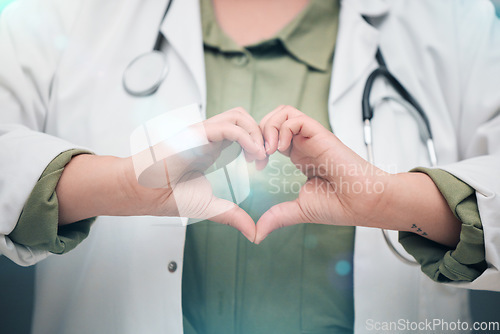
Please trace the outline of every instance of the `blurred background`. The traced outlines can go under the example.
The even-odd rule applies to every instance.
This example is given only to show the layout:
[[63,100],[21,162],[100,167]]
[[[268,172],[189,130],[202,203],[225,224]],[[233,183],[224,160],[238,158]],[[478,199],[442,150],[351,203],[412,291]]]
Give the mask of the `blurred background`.
[[[4,256],[0,256],[0,333],[11,334],[29,334],[31,323],[34,286],[34,267],[23,268],[16,265]],[[470,300],[472,315],[474,321],[500,321],[500,292],[476,291],[470,291],[471,296]],[[500,0],[491,0],[495,5],[497,14],[500,18]],[[0,0],[0,12],[9,3],[14,0]]]

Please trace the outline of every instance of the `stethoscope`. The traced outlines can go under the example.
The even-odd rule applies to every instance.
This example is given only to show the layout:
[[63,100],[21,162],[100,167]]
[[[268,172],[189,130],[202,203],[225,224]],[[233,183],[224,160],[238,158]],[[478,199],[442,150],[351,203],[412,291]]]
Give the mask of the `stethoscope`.
[[[124,72],[122,79],[124,90],[130,95],[136,97],[146,97],[155,94],[167,76],[169,68],[167,58],[165,53],[161,51],[163,36],[159,27],[158,34],[153,50],[140,55],[135,58],[129,63]],[[170,0],[167,6],[161,21],[160,26],[161,27],[170,8],[173,0]]]
[[[388,69],[385,62],[380,49],[377,48],[376,57],[379,67],[370,74],[366,82],[362,98],[362,118],[364,125],[364,140],[367,150],[368,162],[374,164],[374,157],[372,141],[372,126],[371,122],[376,108],[380,103],[390,100],[400,104],[415,117],[419,126],[420,134],[422,140],[426,145],[429,158],[432,167],[437,166],[437,160],[435,148],[429,120],[426,114],[418,102],[396,78],[391,73]],[[392,97],[385,97],[373,106],[370,103],[370,95],[375,80],[380,77],[384,77],[400,96],[400,98]],[[387,231],[382,229],[383,236],[390,250],[400,259],[404,262],[411,265],[419,265],[416,261],[405,256],[398,251],[390,239]]]

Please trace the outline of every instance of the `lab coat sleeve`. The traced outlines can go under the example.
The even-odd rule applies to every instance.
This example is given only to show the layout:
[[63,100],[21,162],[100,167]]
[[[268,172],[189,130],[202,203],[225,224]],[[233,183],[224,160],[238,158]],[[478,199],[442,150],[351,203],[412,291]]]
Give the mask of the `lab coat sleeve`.
[[493,5],[488,0],[463,0],[460,5],[455,6],[455,19],[458,29],[455,36],[459,60],[460,86],[460,109],[455,120],[456,124],[457,140],[461,161],[440,167],[475,189],[478,208],[484,232],[485,256],[488,267],[473,283],[463,285],[468,288],[500,290],[500,21],[495,15]]
[[60,56],[64,50],[64,41],[67,37],[76,18],[81,1],[49,0],[20,0],[9,5],[0,15],[0,253],[20,265],[31,265],[43,259],[48,255],[48,251],[36,249],[15,243],[8,236],[14,229],[27,199],[40,176],[50,162],[62,152],[79,147],[71,143],[43,133],[46,119],[50,109],[51,86]]
[[25,205],[15,228],[8,236],[13,242],[39,250],[43,249],[55,254],[63,254],[73,249],[88,236],[91,225],[96,218],[91,218],[70,224],[59,226],[59,209],[57,195],[55,191],[58,182],[66,165],[71,161],[72,157],[81,154],[90,154],[91,152],[80,150],[71,150],[62,153],[53,160],[47,167],[33,189]]

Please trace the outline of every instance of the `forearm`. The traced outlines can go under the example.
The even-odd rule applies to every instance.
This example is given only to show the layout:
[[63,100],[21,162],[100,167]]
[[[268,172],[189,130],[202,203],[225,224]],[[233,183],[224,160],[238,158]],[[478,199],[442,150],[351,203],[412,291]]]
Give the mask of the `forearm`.
[[153,201],[147,200],[161,197],[165,189],[147,189],[139,186],[136,181],[131,158],[120,158],[109,156],[98,156],[84,154],[74,157],[65,168],[56,188],[56,192],[59,204],[59,224],[62,225],[97,216],[108,215],[116,216],[145,215],[151,211],[149,206]]
[[461,224],[449,207],[447,202],[438,189],[430,177],[423,173],[400,173],[402,174],[391,175],[387,184],[387,188],[384,192],[384,198],[381,209],[382,215],[375,221],[378,227],[395,230],[413,232],[441,244],[454,248],[457,244],[460,238]]

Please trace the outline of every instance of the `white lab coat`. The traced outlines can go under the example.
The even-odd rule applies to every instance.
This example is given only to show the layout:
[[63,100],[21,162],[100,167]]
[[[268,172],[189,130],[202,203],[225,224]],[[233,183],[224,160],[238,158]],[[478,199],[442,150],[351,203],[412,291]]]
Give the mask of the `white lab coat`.
[[[122,88],[121,80],[124,69],[135,56],[152,49],[167,1],[147,0],[70,1],[66,0],[29,0],[15,2],[4,12],[0,27],[0,251],[20,265],[31,265],[43,260],[37,267],[34,333],[182,333],[181,284],[185,227],[180,226],[178,218],[136,217],[101,217],[95,224],[88,239],[73,251],[63,256],[54,256],[13,243],[9,238],[31,189],[48,163],[62,151],[77,147],[89,148],[99,154],[129,156],[129,135],[139,124],[169,109],[193,103],[205,104],[205,84],[202,39],[198,0],[175,0],[162,26],[170,68],[168,77],[154,97],[138,99],[128,96]],[[390,69],[408,88],[426,110],[434,132],[440,166],[475,188],[484,231],[488,269],[472,284],[466,287],[500,290],[500,144],[500,26],[488,1],[422,0],[418,1],[344,0],[342,4],[329,103],[330,124],[338,137],[360,155],[365,156],[361,117],[361,94],[368,74],[377,66],[374,55],[379,44]],[[404,265],[390,253],[377,229],[357,228],[354,263],[355,333],[366,333],[366,320],[383,321],[441,319],[449,321],[468,320],[467,290],[432,282],[418,268]],[[420,141],[415,120],[394,104],[386,104],[378,109],[374,121],[375,163],[393,172],[406,170],[418,165],[427,165],[426,152]],[[383,82],[378,82],[373,91],[374,98],[393,94]],[[166,267],[173,260],[179,268],[171,274]],[[369,25],[361,16],[370,18]]]

